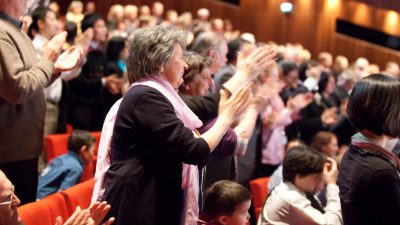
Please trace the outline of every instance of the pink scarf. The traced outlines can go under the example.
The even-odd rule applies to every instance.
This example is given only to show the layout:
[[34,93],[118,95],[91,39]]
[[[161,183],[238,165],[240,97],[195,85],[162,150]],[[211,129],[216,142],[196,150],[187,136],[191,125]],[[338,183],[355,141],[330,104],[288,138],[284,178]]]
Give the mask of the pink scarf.
[[[197,166],[183,163],[182,178],[182,188],[184,192],[184,202],[183,209],[181,215],[181,225],[196,225],[199,213],[198,201],[199,191],[199,177],[198,170]],[[192,112],[169,83],[161,78],[153,76],[149,79],[145,81],[132,83],[131,87],[142,85],[151,87],[159,91],[162,95],[168,99],[173,106],[175,112],[177,117],[181,120],[186,127],[193,131],[203,125],[196,115]]]

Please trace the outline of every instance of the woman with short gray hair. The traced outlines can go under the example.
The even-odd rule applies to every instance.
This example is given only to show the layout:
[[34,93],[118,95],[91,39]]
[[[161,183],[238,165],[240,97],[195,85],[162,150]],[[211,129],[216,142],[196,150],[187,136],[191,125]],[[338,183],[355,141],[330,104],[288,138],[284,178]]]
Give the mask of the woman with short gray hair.
[[[182,185],[182,163],[198,165],[204,164],[208,156],[214,149],[233,121],[243,110],[250,96],[250,85],[241,88],[229,97],[228,91],[222,91],[218,119],[210,130],[201,135],[196,134],[195,129],[203,125],[197,117],[185,104],[176,92],[183,81],[182,76],[187,65],[183,58],[184,48],[184,35],[179,31],[158,26],[153,28],[137,29],[129,40],[128,76],[132,84],[122,101],[116,118],[111,143],[111,165],[106,176],[106,187],[103,199],[113,206],[106,218],[115,217],[117,225],[138,224],[179,224],[181,210],[183,206]],[[264,62],[267,60],[272,61],[271,50],[265,49],[255,54],[253,60],[246,61],[243,70],[251,76],[258,72],[258,66],[268,66],[271,62]]]

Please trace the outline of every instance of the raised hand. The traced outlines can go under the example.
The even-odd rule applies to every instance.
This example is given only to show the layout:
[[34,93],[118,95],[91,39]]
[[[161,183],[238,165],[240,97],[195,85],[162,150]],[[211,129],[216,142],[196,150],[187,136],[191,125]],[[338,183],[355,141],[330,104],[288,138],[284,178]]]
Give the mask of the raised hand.
[[59,55],[66,40],[67,32],[64,31],[56,35],[49,41],[45,45],[42,55],[42,59],[46,59],[51,61],[55,63]]
[[277,91],[273,84],[267,83],[262,84],[264,85],[260,85],[256,87],[256,89],[252,102],[252,106],[256,109],[258,113],[260,113],[265,110],[265,109],[270,102],[271,98],[276,94],[278,94],[278,89]]
[[85,32],[78,37],[77,37],[75,41],[75,45],[82,50],[84,55],[86,55],[88,51],[91,40],[92,41],[94,34],[93,28],[89,28],[85,30]]
[[294,112],[298,112],[310,104],[313,100],[313,94],[309,92],[307,93],[300,93],[293,97],[290,97],[287,102],[287,107]]
[[247,105],[251,95],[251,88],[252,84],[250,83],[229,97],[227,96],[229,95],[225,90],[221,89],[220,91],[221,99],[219,105],[219,116],[224,117],[232,121],[243,112],[243,111]]
[[55,74],[66,71],[74,69],[80,62],[82,58],[83,54],[82,50],[79,48],[74,47],[76,46],[72,46],[66,51],[61,54],[57,59],[54,65],[55,67]]
[[337,108],[335,107],[330,107],[332,108],[324,109],[326,110],[322,113],[321,117],[322,123],[326,125],[330,125],[336,123],[337,119]]
[[323,173],[325,182],[328,184],[330,184],[328,183],[336,184],[338,173],[338,171],[337,162],[333,159],[329,157],[327,158],[327,162],[325,163]]
[[246,76],[249,80],[253,80],[254,79],[263,72],[267,69],[267,67],[274,63],[275,52],[273,48],[267,45],[266,46],[257,48],[257,49],[252,52],[248,57],[244,58],[242,54],[239,54],[238,59],[237,68],[239,73],[243,74],[243,76]]

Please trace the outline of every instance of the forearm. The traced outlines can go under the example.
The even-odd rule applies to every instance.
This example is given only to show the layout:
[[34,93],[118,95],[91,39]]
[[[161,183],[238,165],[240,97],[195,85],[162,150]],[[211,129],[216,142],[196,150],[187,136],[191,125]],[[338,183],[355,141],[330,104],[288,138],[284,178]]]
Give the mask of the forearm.
[[201,139],[202,137],[207,143],[210,149],[210,152],[213,152],[220,141],[230,126],[231,122],[229,119],[223,116],[219,116],[216,121],[214,125],[206,132],[201,135]]
[[[20,69],[10,66],[11,68],[5,65],[2,65],[1,72],[2,79],[0,79],[0,97],[4,99],[11,104],[19,104],[29,99],[40,91],[41,91],[49,84],[52,79],[54,67],[50,61],[46,60],[42,60],[33,66],[28,70],[23,71],[19,71]],[[8,65],[13,64],[11,61]]]
[[231,92],[231,94],[235,92],[236,90],[240,90],[241,88],[242,87],[246,85],[252,81],[253,80],[241,72],[239,71],[237,71],[233,76],[233,77],[223,84],[224,87]]
[[243,132],[239,134],[238,133],[238,137],[245,139],[249,139],[251,136],[255,126],[258,114],[257,110],[253,107],[249,107],[247,110],[245,115],[237,126],[238,127],[244,130],[243,131]]

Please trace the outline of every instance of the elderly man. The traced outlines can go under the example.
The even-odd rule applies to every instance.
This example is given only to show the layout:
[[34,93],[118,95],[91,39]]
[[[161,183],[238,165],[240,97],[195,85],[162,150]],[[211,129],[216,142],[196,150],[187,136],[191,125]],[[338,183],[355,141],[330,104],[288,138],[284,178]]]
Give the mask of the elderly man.
[[57,78],[59,73],[74,68],[80,60],[82,54],[80,49],[74,48],[69,49],[59,57],[60,52],[66,38],[66,32],[60,33],[49,41],[42,54],[41,60],[37,60],[34,48],[29,38],[21,29],[21,23],[18,19],[24,12],[26,5],[26,0],[0,0],[0,118],[0,162],[0,168],[17,187],[16,192],[20,197],[22,204],[36,200],[36,195],[38,171],[37,164],[38,156],[43,147],[44,118],[46,107],[44,88],[49,85]]
[[[20,220],[17,209],[20,203],[20,200],[14,192],[14,185],[7,178],[5,174],[0,170],[0,225],[12,225],[23,224]],[[110,206],[105,202],[100,203],[96,203],[91,206],[90,209],[86,209],[82,210],[79,207],[63,225],[98,225],[103,220],[106,213],[110,210]],[[115,218],[111,218],[101,225],[109,225],[113,223],[114,219]],[[63,222],[60,216],[56,220],[55,225],[61,225]]]

